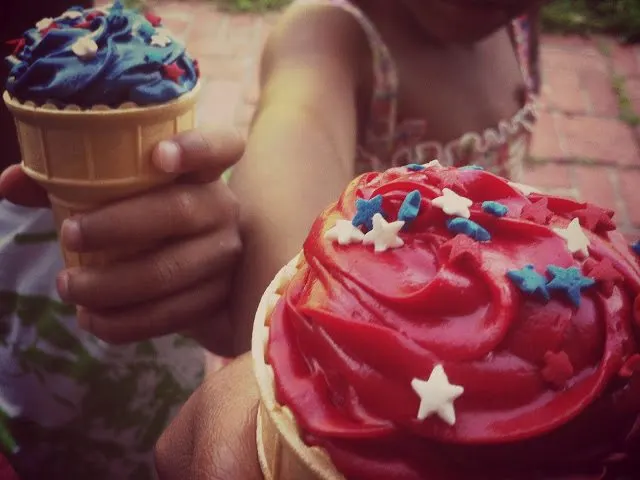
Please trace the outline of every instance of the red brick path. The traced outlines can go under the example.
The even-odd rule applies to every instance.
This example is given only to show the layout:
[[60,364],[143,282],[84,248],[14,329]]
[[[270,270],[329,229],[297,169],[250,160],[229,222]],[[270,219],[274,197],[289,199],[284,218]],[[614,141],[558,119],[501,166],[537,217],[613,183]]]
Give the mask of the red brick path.
[[[640,127],[634,127],[622,120],[614,85],[623,87],[629,102],[629,109],[640,115],[640,47],[622,48],[609,39],[587,40],[575,37],[544,36],[542,48],[543,92],[541,117],[535,136],[531,160],[527,166],[526,181],[544,189],[592,201],[615,210],[618,226],[633,239],[640,238]],[[169,28],[186,43],[193,55],[199,59],[205,83],[200,112],[200,121],[224,123],[230,120],[243,127],[248,125],[257,97],[256,74],[259,51],[276,15],[229,15],[218,11],[210,1],[184,1],[162,2],[155,7]]]

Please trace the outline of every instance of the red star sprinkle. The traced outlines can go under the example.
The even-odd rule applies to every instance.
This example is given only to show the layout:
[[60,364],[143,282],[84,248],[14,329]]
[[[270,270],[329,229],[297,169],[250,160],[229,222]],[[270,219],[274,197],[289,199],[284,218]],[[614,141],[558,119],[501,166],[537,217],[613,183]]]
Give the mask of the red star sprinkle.
[[14,47],[14,49],[11,55],[15,56],[16,55],[23,49],[26,43],[26,40],[22,37],[17,39],[7,41],[6,44]]
[[96,18],[100,16],[104,16],[104,12],[97,10],[95,10],[86,15],[86,21],[91,22]]
[[428,171],[426,172],[429,178],[435,181],[439,189],[447,188],[461,195],[468,193],[466,189],[460,181],[457,170],[442,170],[440,171]]
[[200,76],[200,70],[199,63],[197,59],[194,59],[193,62],[194,68],[196,75],[197,78],[201,77]]
[[475,266],[481,265],[481,255],[479,245],[478,243],[466,235],[460,234],[443,244],[440,249],[441,256],[453,264],[459,260],[468,260]]
[[162,22],[161,17],[157,16],[150,12],[146,12],[148,13],[145,13],[145,18],[150,22],[153,27],[157,27],[161,25]]
[[52,30],[54,29],[58,29],[60,28],[54,21],[52,24],[47,27],[41,30],[40,29],[40,33],[43,37]]
[[547,224],[547,223],[553,215],[552,211],[548,209],[548,198],[541,198],[541,199],[533,203],[525,205],[522,210],[521,214],[521,218],[540,224]]
[[86,21],[80,22],[73,26],[73,28],[85,29],[89,29],[92,26],[93,22],[92,20],[88,20]]
[[579,218],[581,226],[595,232],[599,230],[606,231],[614,230],[616,226],[612,219],[614,215],[613,210],[604,209],[588,203],[586,203],[584,208],[577,210],[572,213],[573,217]]
[[544,366],[541,372],[543,379],[557,388],[561,388],[574,374],[574,369],[566,352],[563,351],[555,353],[556,352],[547,351],[544,356]]
[[628,358],[619,371],[619,376],[626,378],[630,378],[636,372],[640,372],[640,354],[635,354]]
[[179,79],[185,72],[183,69],[178,66],[176,62],[169,65],[163,65],[163,75],[167,78],[177,83]]
[[604,258],[599,261],[597,261],[591,257],[584,262],[583,268],[585,275],[595,279],[601,287],[604,294],[608,297],[612,295],[615,283],[624,280],[623,276],[615,267],[609,258]]

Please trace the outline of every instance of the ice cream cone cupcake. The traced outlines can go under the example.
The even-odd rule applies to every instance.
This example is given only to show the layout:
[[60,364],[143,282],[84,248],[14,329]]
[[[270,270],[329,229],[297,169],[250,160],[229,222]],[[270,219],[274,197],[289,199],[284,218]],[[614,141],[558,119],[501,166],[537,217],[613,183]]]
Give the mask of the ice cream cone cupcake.
[[[195,126],[195,107],[199,90],[197,63],[187,55],[183,46],[161,27],[160,18],[144,15],[125,9],[118,1],[110,7],[98,9],[72,8],[56,18],[42,19],[17,42],[15,51],[8,59],[12,67],[3,98],[15,119],[22,156],[22,169],[48,191],[58,228],[65,218],[170,182],[175,178],[155,169],[151,162],[151,152],[158,142]],[[102,264],[116,260],[132,252],[108,251],[83,255],[63,251],[67,266]]]
[[640,466],[640,364],[640,260],[616,229],[612,212],[587,203],[546,195],[476,168],[442,168],[435,162],[363,175],[352,182],[342,196],[315,221],[300,256],[280,271],[264,294],[255,318],[252,351],[261,397],[257,434],[260,463],[266,478],[277,480],[309,479],[408,480],[557,480],[634,478]]

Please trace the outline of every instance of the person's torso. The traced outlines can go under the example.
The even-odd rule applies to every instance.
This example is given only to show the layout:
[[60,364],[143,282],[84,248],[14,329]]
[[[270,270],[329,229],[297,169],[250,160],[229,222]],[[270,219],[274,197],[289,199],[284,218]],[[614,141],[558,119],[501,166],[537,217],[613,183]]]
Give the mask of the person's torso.
[[56,292],[55,279],[63,265],[55,235],[53,219],[50,210],[23,208],[0,200],[0,439],[10,432],[19,449],[9,458],[23,480],[50,478],[79,479],[153,479],[152,450],[157,438],[173,415],[199,383],[202,376],[203,354],[199,346],[181,337],[171,336],[126,346],[110,346],[77,327],[73,307],[60,302]]
[[422,163],[437,159],[444,165],[476,164],[494,172],[518,180],[522,163],[527,153],[536,116],[533,82],[528,67],[528,27],[526,18],[519,19],[472,46],[440,46],[427,42],[421,43],[383,19],[368,18],[348,0],[297,0],[301,3],[330,5],[343,10],[355,18],[368,37],[373,64],[369,82],[365,82],[366,93],[360,96],[360,123],[357,171],[378,170],[409,163]]

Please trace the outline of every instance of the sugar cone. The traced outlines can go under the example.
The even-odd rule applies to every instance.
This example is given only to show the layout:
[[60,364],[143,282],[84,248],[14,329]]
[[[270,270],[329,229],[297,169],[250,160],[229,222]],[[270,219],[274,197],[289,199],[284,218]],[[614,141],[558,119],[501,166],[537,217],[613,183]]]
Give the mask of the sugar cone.
[[[89,211],[98,207],[170,182],[176,177],[156,170],[151,161],[151,152],[158,142],[195,127],[195,107],[200,87],[196,85],[192,91],[171,102],[157,106],[139,107],[133,104],[126,104],[116,109],[95,106],[91,111],[72,106],[61,110],[51,105],[36,106],[29,103],[21,103],[5,92],[3,98],[15,120],[22,156],[22,167],[25,173],[45,188],[51,201],[58,232],[64,219],[74,214]],[[102,265],[130,255],[133,251],[107,251],[88,254],[78,254],[63,250],[66,266],[89,265]]]
[[266,349],[269,333],[269,319],[271,311],[282,293],[283,289],[295,274],[301,257],[296,257],[278,273],[263,295],[256,314],[252,338],[252,352],[255,375],[258,383],[261,399],[257,422],[257,444],[259,460],[264,477],[268,480],[344,480],[343,476],[338,472],[325,451],[316,447],[309,447],[302,441],[294,418],[290,410],[283,405],[279,405],[275,397],[274,374],[267,360]]

